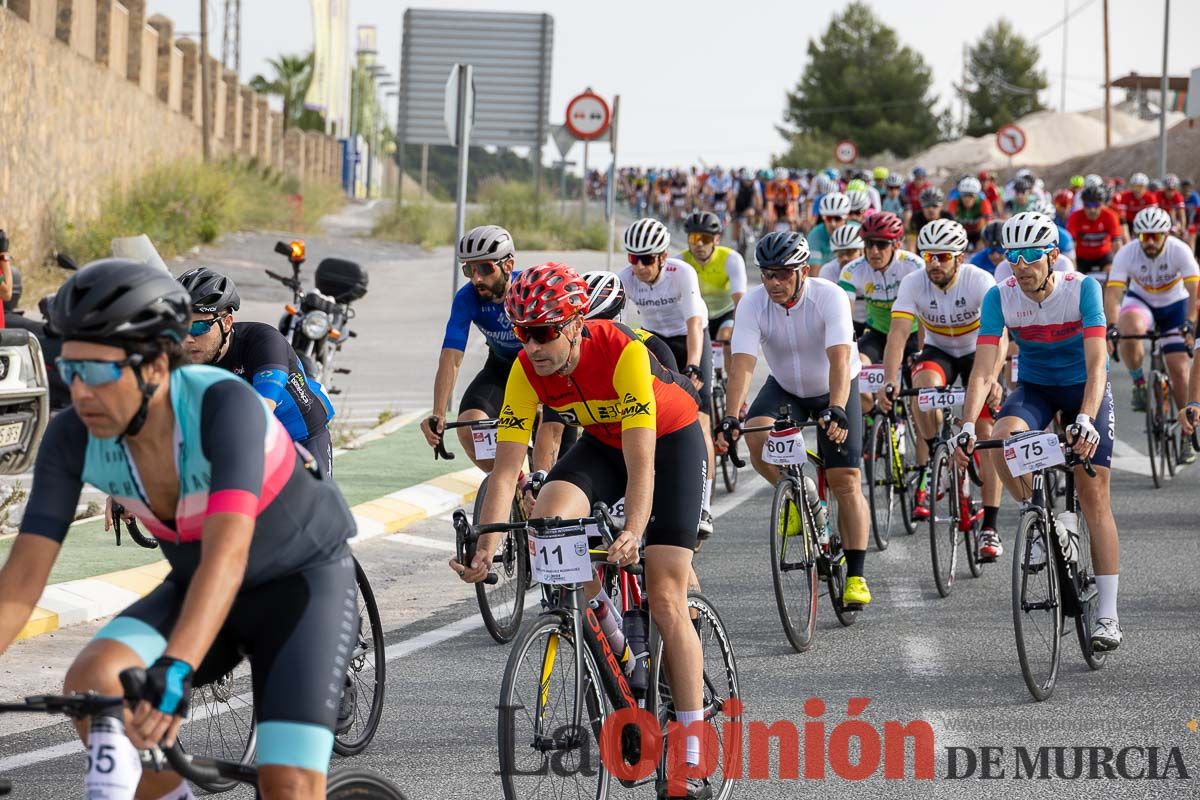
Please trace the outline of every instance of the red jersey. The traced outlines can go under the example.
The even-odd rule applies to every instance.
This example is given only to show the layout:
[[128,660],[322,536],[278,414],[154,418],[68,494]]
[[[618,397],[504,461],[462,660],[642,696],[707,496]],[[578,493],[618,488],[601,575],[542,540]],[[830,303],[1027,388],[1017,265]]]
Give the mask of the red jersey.
[[1136,197],[1132,189],[1117,195],[1116,203],[1124,221],[1130,224],[1139,211],[1145,208],[1160,205],[1160,199],[1158,193],[1147,190],[1142,193],[1141,197]]
[[1164,190],[1161,194],[1159,200],[1159,206],[1168,213],[1186,208],[1186,202],[1182,193],[1176,190]]
[[1120,219],[1114,210],[1101,206],[1099,216],[1094,220],[1088,218],[1084,209],[1075,210],[1068,219],[1067,229],[1075,240],[1077,259],[1096,259],[1104,257],[1111,252],[1114,238],[1119,237],[1122,232]]
[[921,205],[919,199],[921,192],[926,188],[932,186],[932,183],[926,179],[918,183],[917,181],[910,181],[905,188],[905,192],[909,200],[910,209],[915,213],[921,209]]

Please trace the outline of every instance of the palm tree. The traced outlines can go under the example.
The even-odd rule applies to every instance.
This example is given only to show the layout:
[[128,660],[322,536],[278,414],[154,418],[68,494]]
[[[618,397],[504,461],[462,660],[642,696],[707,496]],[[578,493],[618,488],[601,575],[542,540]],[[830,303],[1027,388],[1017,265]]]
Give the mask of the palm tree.
[[283,101],[284,128],[301,126],[302,119],[305,115],[304,100],[312,80],[314,61],[313,52],[309,52],[300,56],[284,54],[268,62],[275,72],[274,79],[268,80],[261,75],[255,75],[250,82],[250,87],[261,94],[281,96]]

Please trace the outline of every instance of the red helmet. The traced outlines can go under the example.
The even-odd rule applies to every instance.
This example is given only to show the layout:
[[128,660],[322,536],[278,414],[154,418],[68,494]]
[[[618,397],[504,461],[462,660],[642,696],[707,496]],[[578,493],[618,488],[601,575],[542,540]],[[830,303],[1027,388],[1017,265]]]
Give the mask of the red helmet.
[[864,220],[861,227],[861,235],[864,240],[879,240],[898,241],[903,237],[904,229],[903,223],[899,217],[891,212],[881,211],[872,215]]
[[505,311],[511,323],[522,325],[550,325],[566,321],[577,315],[586,313],[589,307],[587,284],[575,269],[564,264],[549,262],[523,270],[514,275],[512,282],[505,296]]
[[1074,192],[1069,189],[1061,189],[1054,196],[1053,201],[1056,206],[1071,206],[1074,200]]

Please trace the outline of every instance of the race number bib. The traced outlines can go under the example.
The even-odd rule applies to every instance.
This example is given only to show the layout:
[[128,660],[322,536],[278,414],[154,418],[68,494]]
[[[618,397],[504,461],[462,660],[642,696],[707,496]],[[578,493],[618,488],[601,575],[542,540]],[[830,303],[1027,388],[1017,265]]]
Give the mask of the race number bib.
[[1065,463],[1065,455],[1057,434],[1038,431],[1026,433],[1011,437],[1004,442],[1003,453],[1011,474],[1015,477]]
[[1014,355],[1011,359],[1011,372],[1010,383],[1015,386],[1018,382],[1018,356]]
[[800,430],[794,428],[781,431],[770,430],[763,451],[763,460],[768,463],[780,466],[787,466],[791,465],[802,466],[806,461],[806,451],[804,439]]
[[548,585],[560,585],[586,582],[592,577],[592,568],[588,550],[588,534],[579,528],[541,531],[535,535],[531,532],[528,536],[529,559],[533,581]]
[[961,407],[965,400],[965,389],[942,390],[930,388],[931,389],[921,389],[917,398],[918,409],[922,411],[928,411]]
[[862,367],[859,377],[860,387],[860,391],[874,393],[876,393],[884,388],[884,373],[885,369],[883,365],[868,365]]
[[712,368],[716,370],[724,368],[724,347],[723,343],[715,341],[711,343],[712,363]]
[[480,460],[495,459],[497,446],[497,428],[494,424],[490,425],[473,424],[471,427],[475,458]]

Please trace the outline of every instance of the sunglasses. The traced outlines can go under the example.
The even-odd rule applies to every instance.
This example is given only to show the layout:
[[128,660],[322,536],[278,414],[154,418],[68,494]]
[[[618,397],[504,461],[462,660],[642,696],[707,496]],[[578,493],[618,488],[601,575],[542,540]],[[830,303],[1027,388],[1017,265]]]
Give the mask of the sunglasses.
[[54,359],[61,378],[69,388],[77,376],[87,385],[93,387],[109,384],[119,379],[124,366],[136,366],[142,362],[142,357],[138,355],[131,355],[120,361],[86,360],[65,359],[61,357]]
[[885,250],[893,245],[893,242],[889,240],[865,240],[865,248],[868,250],[872,249],[879,250]]
[[932,264],[936,262],[942,264],[949,264],[954,262],[958,254],[950,252],[930,252],[926,251],[921,254],[926,264]]
[[1138,235],[1140,241],[1158,243],[1162,242],[1166,237],[1166,233],[1142,233]]
[[523,344],[531,341],[540,344],[545,344],[558,339],[567,323],[561,323],[556,325],[539,325],[535,326],[513,325],[514,336]]
[[788,268],[775,269],[765,268],[760,268],[761,277],[765,281],[771,280],[780,282],[788,280],[796,271]]
[[823,216],[822,219],[827,223],[840,223],[844,221],[846,217],[840,216]]
[[215,318],[204,320],[199,320],[193,321],[190,325],[188,333],[191,337],[196,338],[207,334],[215,324],[219,322],[220,317],[213,317]]
[[632,265],[640,264],[644,266],[649,266],[655,263],[658,258],[658,254],[644,254],[640,255],[634,254],[628,254],[628,262]]
[[695,232],[688,234],[688,244],[695,245],[699,244],[708,245],[714,243],[716,239],[715,235],[701,232]]
[[1012,264],[1020,262],[1031,264],[1038,261],[1049,253],[1052,248],[1028,247],[1027,248],[1005,249],[1005,258]]
[[1094,209],[1099,208],[1102,204],[1099,202],[1084,202],[1084,207],[1088,209]]
[[465,277],[470,278],[477,274],[478,275],[485,278],[490,276],[499,269],[499,262],[477,261],[479,262],[464,262],[461,266],[461,271]]

